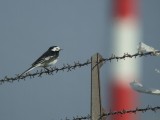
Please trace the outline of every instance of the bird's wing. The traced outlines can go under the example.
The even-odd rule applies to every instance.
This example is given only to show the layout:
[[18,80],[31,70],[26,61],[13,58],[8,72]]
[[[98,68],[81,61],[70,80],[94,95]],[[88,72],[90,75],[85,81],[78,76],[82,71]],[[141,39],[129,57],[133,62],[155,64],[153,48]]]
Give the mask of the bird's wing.
[[55,58],[55,59],[59,56],[57,54],[53,54],[47,51],[39,57],[32,65],[32,66],[36,66],[38,64],[42,64],[46,61],[50,61],[48,60],[53,59]]

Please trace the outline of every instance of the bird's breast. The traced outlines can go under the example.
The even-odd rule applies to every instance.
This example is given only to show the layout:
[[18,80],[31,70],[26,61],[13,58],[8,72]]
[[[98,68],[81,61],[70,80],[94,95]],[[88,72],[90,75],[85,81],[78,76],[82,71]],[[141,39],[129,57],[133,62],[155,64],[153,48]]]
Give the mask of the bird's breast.
[[50,61],[48,65],[54,65],[58,60],[59,59],[54,59],[56,60]]

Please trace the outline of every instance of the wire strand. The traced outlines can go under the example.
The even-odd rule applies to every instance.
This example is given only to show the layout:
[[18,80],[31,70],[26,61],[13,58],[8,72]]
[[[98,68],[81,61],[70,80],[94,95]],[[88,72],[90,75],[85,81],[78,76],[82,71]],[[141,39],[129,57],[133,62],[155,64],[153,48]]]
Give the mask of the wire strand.
[[[158,112],[159,109],[160,111],[160,106],[152,107],[148,105],[147,107],[143,108],[138,108],[130,110],[125,110],[125,109],[118,111],[111,111],[107,113],[102,113],[104,114],[100,115],[98,120],[100,120],[104,117],[108,117],[114,115],[120,115],[129,114],[133,113],[131,114],[141,113],[139,112],[144,113],[148,111],[157,112]],[[85,116],[77,117],[79,116],[75,117],[72,118],[74,119],[70,119],[66,118],[65,120],[91,120],[91,116],[89,115]]]

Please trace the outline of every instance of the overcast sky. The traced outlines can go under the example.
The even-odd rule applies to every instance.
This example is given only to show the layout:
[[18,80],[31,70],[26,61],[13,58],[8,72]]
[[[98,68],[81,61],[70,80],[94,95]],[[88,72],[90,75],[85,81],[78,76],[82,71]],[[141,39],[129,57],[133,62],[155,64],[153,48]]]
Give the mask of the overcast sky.
[[[61,67],[65,63],[71,64],[75,61],[84,62],[91,57],[94,53],[99,52],[104,57],[108,57],[112,54],[110,46],[112,37],[111,35],[112,29],[111,22],[112,24],[111,13],[111,0],[49,0],[45,1],[39,0],[0,0],[0,59],[0,77],[2,78],[7,75],[12,77],[16,74],[21,73],[25,70],[45,51],[51,46],[56,45],[64,49],[60,54],[59,60],[56,66]],[[78,115],[83,116],[90,114],[90,66],[87,67],[79,68],[71,72],[59,72],[51,76],[44,76],[41,78],[37,78],[22,80],[18,82],[6,83],[0,86],[0,120],[56,120],[65,119],[66,117],[71,118]],[[150,1],[152,0],[140,0],[140,21],[143,35],[143,41],[148,44],[160,50],[160,1],[158,0]],[[154,88],[160,88],[160,74],[158,74],[153,70],[156,68],[160,69],[159,61],[160,57],[145,57],[143,60],[143,66],[142,83],[146,86]],[[102,102],[104,107],[107,107],[107,84],[109,76],[109,69],[110,63],[106,63],[101,70]],[[144,94],[139,94],[140,98],[140,106],[145,107],[148,105],[155,106],[159,106],[160,96],[155,96]],[[150,119],[158,120],[160,117],[159,113],[148,112],[139,114],[141,120],[152,120]]]

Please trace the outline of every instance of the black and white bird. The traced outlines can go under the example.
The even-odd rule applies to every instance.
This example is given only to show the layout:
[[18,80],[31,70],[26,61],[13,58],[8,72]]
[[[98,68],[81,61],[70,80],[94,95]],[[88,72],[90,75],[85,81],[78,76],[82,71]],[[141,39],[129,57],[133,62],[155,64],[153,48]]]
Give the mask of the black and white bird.
[[51,47],[43,54],[32,64],[30,68],[23,72],[20,76],[21,76],[27,73],[37,67],[42,67],[46,69],[48,68],[46,67],[53,65],[57,62],[59,55],[59,53],[62,49],[60,47],[56,46],[53,46]]

